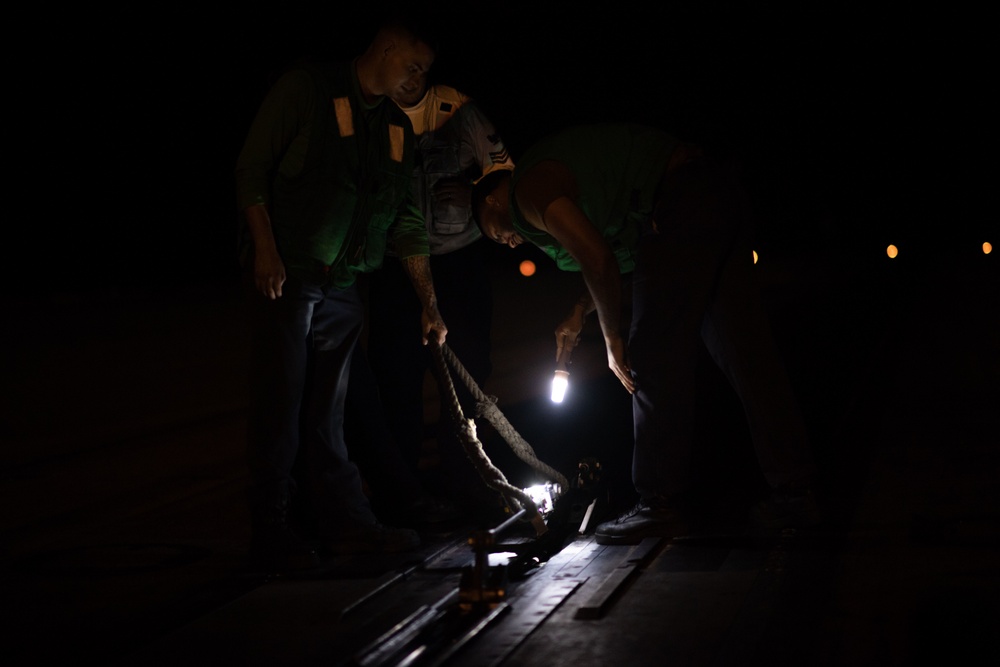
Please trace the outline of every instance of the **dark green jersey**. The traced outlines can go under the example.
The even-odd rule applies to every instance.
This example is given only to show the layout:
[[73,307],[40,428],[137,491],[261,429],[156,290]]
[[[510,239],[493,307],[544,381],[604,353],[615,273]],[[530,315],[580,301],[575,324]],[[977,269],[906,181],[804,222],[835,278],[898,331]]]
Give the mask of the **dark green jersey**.
[[635,265],[635,250],[641,225],[650,219],[653,213],[655,194],[678,142],[674,137],[658,129],[634,124],[610,123],[571,127],[541,140],[528,149],[519,160],[513,172],[510,191],[510,208],[515,228],[522,237],[541,248],[562,270],[579,271],[581,267],[553,237],[525,222],[517,207],[514,196],[519,177],[543,160],[555,160],[567,166],[575,177],[575,202],[612,247],[622,273],[632,272]]
[[382,264],[389,234],[401,258],[429,254],[423,215],[414,206],[409,192],[414,163],[412,126],[403,111],[387,97],[370,106],[364,103],[352,62],[329,65],[302,65],[284,74],[269,93],[255,119],[236,165],[237,201],[240,210],[255,204],[267,204],[277,245],[287,271],[345,288],[354,282],[358,273],[374,270]]

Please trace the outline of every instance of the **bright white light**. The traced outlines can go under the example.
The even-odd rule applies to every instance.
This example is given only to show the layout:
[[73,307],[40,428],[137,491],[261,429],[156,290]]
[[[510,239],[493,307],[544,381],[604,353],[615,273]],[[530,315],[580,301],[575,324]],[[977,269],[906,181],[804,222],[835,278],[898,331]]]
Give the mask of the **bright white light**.
[[545,483],[547,484],[536,485],[523,489],[524,493],[535,503],[539,513],[543,516],[551,512],[554,507],[554,500],[559,494],[559,485],[554,483]]
[[551,400],[556,403],[562,403],[568,388],[568,380],[569,372],[561,370],[556,370],[554,376],[552,383],[552,387]]
[[488,565],[491,567],[499,567],[508,565],[510,561],[514,559],[517,555],[515,552],[494,552],[488,554]]

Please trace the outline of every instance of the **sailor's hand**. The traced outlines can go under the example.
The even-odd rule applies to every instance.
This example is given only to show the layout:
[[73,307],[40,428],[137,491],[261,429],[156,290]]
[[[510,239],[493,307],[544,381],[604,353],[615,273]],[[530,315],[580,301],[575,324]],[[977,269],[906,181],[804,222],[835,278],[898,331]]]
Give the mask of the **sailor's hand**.
[[278,253],[258,252],[254,259],[254,279],[256,289],[264,296],[272,300],[279,298],[282,294],[282,286],[286,279],[285,267]]
[[573,313],[565,320],[558,325],[555,330],[556,346],[556,363],[564,362],[568,363],[573,350],[579,342],[579,337],[584,325],[585,320],[583,315],[581,315],[578,309],[574,309]]
[[437,308],[433,307],[423,309],[421,318],[422,320],[423,344],[426,345],[432,340],[439,346],[445,343],[447,335],[447,328]]
[[616,336],[606,341],[608,355],[609,367],[615,374],[629,393],[634,394],[636,387],[628,360],[627,348],[625,343],[620,336]]

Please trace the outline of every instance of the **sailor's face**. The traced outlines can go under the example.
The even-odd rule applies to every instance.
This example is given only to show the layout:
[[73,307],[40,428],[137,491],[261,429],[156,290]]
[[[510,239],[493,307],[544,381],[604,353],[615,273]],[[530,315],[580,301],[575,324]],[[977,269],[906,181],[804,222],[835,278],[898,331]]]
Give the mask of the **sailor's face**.
[[429,46],[418,40],[411,44],[398,40],[388,56],[387,71],[389,97],[403,106],[411,106],[421,99],[426,89],[428,73],[434,61],[434,52]]
[[506,211],[501,211],[494,209],[488,209],[483,215],[481,226],[484,235],[491,240],[511,248],[515,248],[525,242],[523,238],[514,228]]

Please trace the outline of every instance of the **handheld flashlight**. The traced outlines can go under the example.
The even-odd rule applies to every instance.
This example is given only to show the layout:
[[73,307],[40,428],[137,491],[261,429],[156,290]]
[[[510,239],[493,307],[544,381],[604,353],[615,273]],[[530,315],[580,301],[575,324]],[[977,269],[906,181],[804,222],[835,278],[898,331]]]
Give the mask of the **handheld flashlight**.
[[568,381],[569,373],[567,369],[571,352],[567,346],[558,358],[556,368],[552,382],[551,400],[555,403],[561,403],[565,397],[568,387]]

